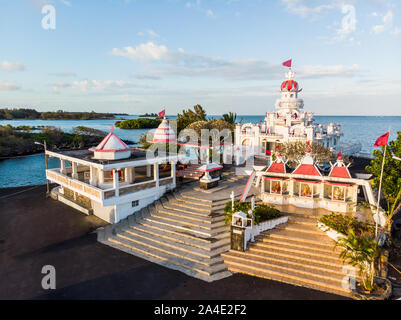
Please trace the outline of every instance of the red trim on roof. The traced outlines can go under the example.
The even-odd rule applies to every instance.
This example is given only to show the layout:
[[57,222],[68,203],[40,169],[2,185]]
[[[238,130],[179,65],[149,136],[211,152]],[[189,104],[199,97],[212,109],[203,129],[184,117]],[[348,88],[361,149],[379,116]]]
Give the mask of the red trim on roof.
[[287,180],[288,180],[288,178],[276,177],[264,176],[265,179],[274,180],[280,181]]
[[342,183],[333,182],[325,181],[326,184],[340,186],[345,186],[347,187],[355,185],[351,183],[350,184]]
[[319,171],[314,165],[308,164],[301,164],[292,174],[310,175],[315,176],[321,176],[321,175]]
[[352,178],[351,177],[346,167],[339,167],[337,166],[333,168],[329,176],[332,177],[348,178]]
[[304,183],[315,183],[313,184],[317,183],[321,183],[323,181],[318,180],[320,181],[314,180],[305,180],[292,178],[294,181]]
[[135,149],[136,148],[117,149],[119,150],[104,150],[92,148],[88,149],[89,151],[96,152],[120,152],[131,151]]

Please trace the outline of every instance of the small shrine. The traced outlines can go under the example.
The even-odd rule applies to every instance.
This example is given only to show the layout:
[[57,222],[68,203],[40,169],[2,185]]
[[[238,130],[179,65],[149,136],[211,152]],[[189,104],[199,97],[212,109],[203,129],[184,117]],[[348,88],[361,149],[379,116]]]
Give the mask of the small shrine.
[[131,151],[135,148],[129,148],[119,137],[114,134],[114,128],[115,127],[111,126],[109,134],[101,141],[97,147],[91,148],[88,150],[94,152],[93,159],[106,160],[113,160],[126,159],[131,157]]
[[206,190],[214,187],[218,185],[218,182],[221,178],[221,171],[224,167],[220,165],[215,163],[208,163],[196,169],[196,171],[201,172],[205,173],[204,174],[200,179],[200,188]]
[[356,211],[356,207],[359,197],[362,202],[368,202],[373,206],[375,198],[369,180],[353,178],[344,162],[341,153],[339,153],[336,163],[331,164],[331,169],[328,175],[323,175],[316,164],[309,146],[307,151],[297,167],[291,172],[287,172],[286,161],[282,158],[281,154],[277,154],[276,158],[262,175],[261,192],[261,197],[264,203],[283,205],[292,205],[305,208],[321,208],[332,211],[339,212],[349,212]]

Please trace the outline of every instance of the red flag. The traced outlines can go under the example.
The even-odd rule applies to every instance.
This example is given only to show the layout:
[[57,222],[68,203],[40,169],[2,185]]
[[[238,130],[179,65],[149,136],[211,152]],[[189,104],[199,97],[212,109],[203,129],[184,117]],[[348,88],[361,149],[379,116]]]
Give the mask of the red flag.
[[283,66],[291,68],[292,64],[292,59],[289,60],[282,63]]
[[374,147],[378,147],[380,146],[387,145],[389,136],[389,132],[388,132],[384,134],[377,139],[374,145]]
[[267,148],[266,150],[266,155],[272,155],[271,150],[270,152]]
[[276,150],[279,150],[279,145],[276,145],[275,149],[276,147]]
[[162,111],[158,113],[158,118],[163,118],[165,115],[165,109],[162,110]]

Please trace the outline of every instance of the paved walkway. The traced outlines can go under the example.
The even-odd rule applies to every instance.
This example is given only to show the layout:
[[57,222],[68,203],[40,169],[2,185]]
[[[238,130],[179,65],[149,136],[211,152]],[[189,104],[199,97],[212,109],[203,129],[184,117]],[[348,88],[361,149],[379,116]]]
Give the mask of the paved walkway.
[[[92,231],[98,227],[104,225],[103,221],[93,216],[88,217],[53,199],[44,197],[45,185],[10,197],[1,198],[2,196],[30,188],[17,188],[13,190],[0,190],[0,299],[259,299],[344,299],[339,296],[259,278],[237,274],[231,277],[210,283],[189,277],[180,272],[168,269],[98,243]],[[51,292],[41,289],[41,267],[49,264],[55,266],[57,273],[57,289]]]

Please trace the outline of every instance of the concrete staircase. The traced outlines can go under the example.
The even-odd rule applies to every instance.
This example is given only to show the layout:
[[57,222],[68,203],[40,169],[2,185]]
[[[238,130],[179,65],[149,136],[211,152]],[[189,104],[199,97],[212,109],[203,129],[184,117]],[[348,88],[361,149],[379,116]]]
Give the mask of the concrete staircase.
[[98,240],[107,245],[170,268],[181,271],[189,275],[209,282],[224,278],[231,275],[219,254],[230,249],[230,228],[225,224],[223,210],[225,203],[230,199],[212,199],[211,195],[198,195],[194,192],[175,192],[169,194],[154,203],[115,225],[111,225],[102,230],[98,231]]
[[231,272],[237,272],[265,278],[345,296],[350,296],[350,290],[342,287],[343,278],[347,275],[343,270],[343,263],[338,257],[341,248],[334,250],[334,242],[329,238],[317,226],[317,217],[302,214],[290,213],[288,223],[279,226],[272,230],[266,231],[259,236],[254,243],[250,243],[246,252],[230,251],[221,255]]

